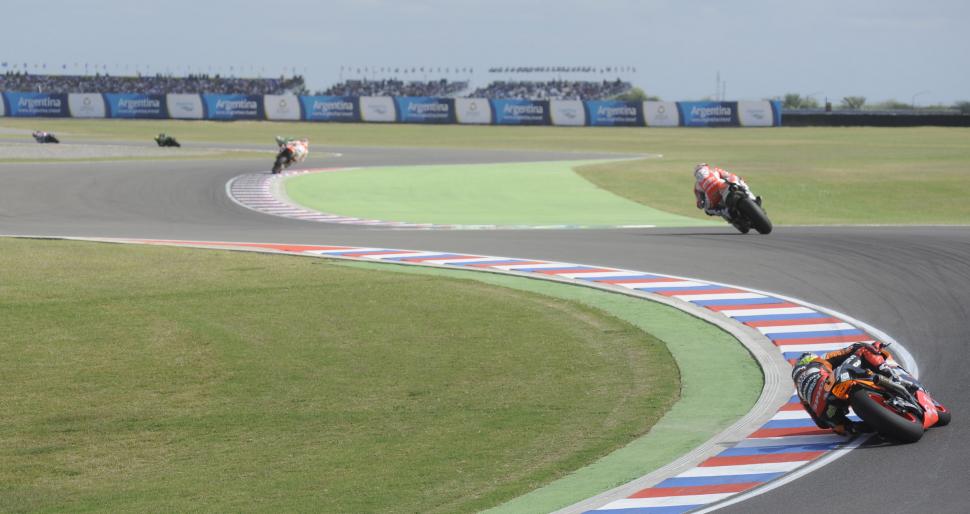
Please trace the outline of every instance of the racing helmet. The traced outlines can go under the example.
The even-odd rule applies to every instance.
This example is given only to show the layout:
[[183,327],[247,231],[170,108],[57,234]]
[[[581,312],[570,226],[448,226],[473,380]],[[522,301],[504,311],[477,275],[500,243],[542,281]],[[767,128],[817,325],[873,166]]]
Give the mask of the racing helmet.
[[709,164],[705,163],[700,163],[695,166],[694,171],[694,176],[696,181],[700,181],[704,179],[709,173]]
[[810,352],[803,352],[799,357],[795,365],[797,367],[806,365],[819,358],[814,354]]

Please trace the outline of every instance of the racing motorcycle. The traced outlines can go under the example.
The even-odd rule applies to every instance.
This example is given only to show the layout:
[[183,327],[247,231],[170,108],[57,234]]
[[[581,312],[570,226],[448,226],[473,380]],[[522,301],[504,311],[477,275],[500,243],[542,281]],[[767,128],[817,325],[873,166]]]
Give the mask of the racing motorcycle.
[[285,139],[277,137],[277,142],[279,149],[272,170],[273,174],[281,173],[281,171],[296,162],[301,162],[308,156],[308,139]]
[[755,196],[745,184],[734,182],[728,184],[728,189],[725,199],[725,204],[728,208],[729,221],[741,234],[747,234],[752,227],[761,234],[769,234],[772,230],[772,223],[768,218],[762,206],[761,196]]
[[167,135],[164,133],[159,133],[154,139],[159,147],[181,147],[180,143],[172,136]]
[[31,134],[37,143],[59,143],[59,141],[54,134],[48,132],[40,131],[35,131]]
[[877,373],[867,369],[861,355],[855,354],[847,359],[833,371],[837,381],[831,391],[832,395],[847,403],[871,430],[886,438],[905,443],[917,442],[926,430],[934,426],[945,426],[950,422],[951,414],[947,408],[933,398],[923,385],[914,377],[900,367],[883,368]]

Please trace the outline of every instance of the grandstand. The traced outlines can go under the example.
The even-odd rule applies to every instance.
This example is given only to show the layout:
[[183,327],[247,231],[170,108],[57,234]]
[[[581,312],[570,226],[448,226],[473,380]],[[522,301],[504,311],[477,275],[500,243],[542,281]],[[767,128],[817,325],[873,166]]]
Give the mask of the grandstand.
[[288,78],[240,78],[201,74],[176,77],[160,74],[149,76],[114,76],[106,74],[84,75],[44,75],[9,72],[0,76],[0,91],[32,92],[39,93],[129,93],[152,94],[188,93],[237,94],[251,95],[292,93],[297,94],[305,94],[306,90],[303,77],[298,75]]

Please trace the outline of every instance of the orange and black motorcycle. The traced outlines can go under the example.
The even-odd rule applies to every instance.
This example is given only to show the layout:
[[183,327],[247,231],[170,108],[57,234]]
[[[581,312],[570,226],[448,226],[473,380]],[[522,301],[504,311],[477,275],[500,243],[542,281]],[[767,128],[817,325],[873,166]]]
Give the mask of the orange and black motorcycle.
[[883,437],[905,443],[911,443],[919,440],[926,429],[935,426],[945,426],[950,422],[951,414],[947,408],[933,398],[918,380],[900,367],[887,368],[877,373],[865,368],[865,363],[860,355],[852,355],[834,370],[836,382],[831,391],[832,395],[847,403],[869,428]]

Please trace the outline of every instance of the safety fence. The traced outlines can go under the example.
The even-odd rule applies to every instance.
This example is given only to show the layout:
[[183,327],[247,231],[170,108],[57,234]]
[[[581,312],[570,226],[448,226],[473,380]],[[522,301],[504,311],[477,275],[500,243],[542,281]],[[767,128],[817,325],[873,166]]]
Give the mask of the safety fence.
[[686,102],[600,100],[544,100],[472,98],[339,96],[181,94],[85,93],[75,94],[3,92],[0,116],[35,117],[174,119],[302,121],[500,125],[708,127],[763,127],[780,126],[782,122],[781,103],[776,101],[720,101]]

